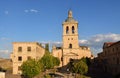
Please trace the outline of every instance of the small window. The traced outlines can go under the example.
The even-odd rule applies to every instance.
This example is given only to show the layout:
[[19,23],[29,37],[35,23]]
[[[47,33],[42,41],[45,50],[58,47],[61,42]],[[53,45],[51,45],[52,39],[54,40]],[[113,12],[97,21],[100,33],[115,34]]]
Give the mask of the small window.
[[61,61],[63,61],[63,57],[61,57]]
[[76,33],[75,32],[75,29],[73,25],[72,27],[72,34]]
[[105,52],[105,56],[107,54],[106,50]]
[[69,32],[69,27],[67,25],[66,30],[66,34],[70,33]]
[[72,44],[69,44],[69,48],[72,48]]
[[114,53],[114,49],[113,47],[113,51]]
[[117,52],[118,51],[118,47],[116,47]]
[[113,58],[113,62],[115,60],[114,56]]
[[18,58],[18,61],[22,61],[22,57],[20,55]]
[[18,52],[22,52],[22,47],[18,47]]
[[117,58],[117,64],[119,64],[119,58]]
[[21,66],[18,66],[18,71],[21,70]]
[[27,51],[31,52],[29,51],[31,51],[31,47],[27,47]]
[[31,58],[31,56],[29,56],[28,55],[27,60],[30,60]]

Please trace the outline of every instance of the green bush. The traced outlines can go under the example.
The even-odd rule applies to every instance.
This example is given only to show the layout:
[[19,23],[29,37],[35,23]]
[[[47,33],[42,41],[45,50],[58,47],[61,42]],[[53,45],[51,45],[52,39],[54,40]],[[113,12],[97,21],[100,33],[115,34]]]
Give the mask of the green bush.
[[82,74],[86,74],[88,71],[88,67],[86,63],[81,60],[78,62],[73,64],[73,72],[75,73]]
[[47,69],[53,68],[52,57],[51,55],[47,54],[43,56],[39,61],[40,62],[44,65],[44,68]]
[[23,75],[29,77],[27,78],[31,78],[39,74],[43,69],[43,65],[39,62],[34,59],[30,59],[30,60],[25,61],[27,62],[23,62],[23,64],[21,66],[22,73]]
[[45,75],[44,78],[51,78],[51,76],[49,75]]
[[56,57],[54,57],[51,55],[47,53],[48,54],[46,54],[38,61],[41,62],[43,64],[45,69],[50,69],[55,67],[53,66],[58,66],[60,64],[60,60]]
[[55,57],[53,57],[53,62],[54,66],[59,66],[60,62],[59,58]]
[[89,67],[90,63],[91,65],[90,58],[86,57],[87,58],[84,57],[79,60],[81,60],[87,64]]

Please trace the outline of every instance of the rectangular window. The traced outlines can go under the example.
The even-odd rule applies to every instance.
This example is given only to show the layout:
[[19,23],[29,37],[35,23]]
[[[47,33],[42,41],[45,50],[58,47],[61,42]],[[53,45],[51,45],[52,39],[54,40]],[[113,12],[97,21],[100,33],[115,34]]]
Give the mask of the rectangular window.
[[106,56],[106,52],[105,50],[105,54]]
[[22,52],[22,47],[18,47],[18,52]]
[[18,66],[18,71],[21,70],[21,66]]
[[29,51],[31,51],[31,47],[27,47],[27,51],[31,52]]
[[113,62],[115,60],[114,56],[113,58]]
[[18,58],[18,61],[22,61],[22,57],[20,55]]
[[31,56],[29,56],[28,55],[27,60],[30,60],[31,58]]
[[118,51],[118,47],[116,47],[117,52]]
[[119,58],[117,58],[117,64],[119,64]]
[[113,51],[114,53],[114,49],[113,47]]

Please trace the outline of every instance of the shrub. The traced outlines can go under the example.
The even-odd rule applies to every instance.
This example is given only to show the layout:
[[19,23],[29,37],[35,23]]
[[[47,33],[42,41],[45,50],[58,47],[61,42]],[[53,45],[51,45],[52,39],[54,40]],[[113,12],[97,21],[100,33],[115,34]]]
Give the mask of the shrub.
[[90,63],[91,65],[90,58],[86,57],[87,58],[84,57],[79,60],[81,60],[87,64],[89,67]]
[[34,59],[30,59],[30,60],[25,61],[27,62],[23,62],[22,66],[21,64],[22,73],[23,75],[29,77],[27,78],[31,78],[39,74],[43,69],[43,65],[39,62]]
[[86,63],[81,60],[78,62],[73,64],[73,72],[76,73],[80,74],[84,74],[88,72],[88,67]]
[[47,53],[38,61],[41,63],[46,67],[43,68],[48,69],[54,68],[54,66],[58,66],[60,64],[60,60],[56,57],[54,57],[48,53]]

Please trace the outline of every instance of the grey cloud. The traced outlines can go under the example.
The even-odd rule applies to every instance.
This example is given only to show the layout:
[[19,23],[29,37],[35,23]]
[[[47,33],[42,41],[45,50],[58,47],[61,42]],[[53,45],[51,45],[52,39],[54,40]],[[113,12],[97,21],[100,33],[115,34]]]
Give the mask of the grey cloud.
[[10,51],[8,50],[0,50],[0,57],[5,58],[9,58],[10,56]]
[[9,40],[9,38],[3,37],[1,37],[0,40]]
[[50,47],[55,46],[61,46],[62,44],[62,42],[56,41],[47,41],[49,42],[45,41],[41,41],[43,42],[39,42],[44,46],[46,46],[44,45],[48,43]]
[[9,54],[9,50],[0,50],[0,53]]
[[87,40],[86,39],[80,40],[79,39],[79,43],[80,45],[89,46],[91,47],[92,53],[93,51],[96,56],[97,54],[97,53],[102,51],[102,47],[105,41],[106,42],[115,42],[120,40],[120,34],[109,33],[107,34],[99,34],[92,36]]
[[[92,53],[96,56],[97,54],[98,53],[102,51],[102,49],[104,42],[115,42],[120,40],[120,34],[109,33],[107,34],[99,34],[92,36],[87,39],[83,39],[79,40],[79,44],[82,46],[87,46],[91,48]],[[49,43],[50,47],[51,50],[53,45],[58,46],[62,46],[62,42],[56,41],[47,41],[49,42],[41,41],[43,42],[39,42],[42,43],[44,46],[44,44]]]

